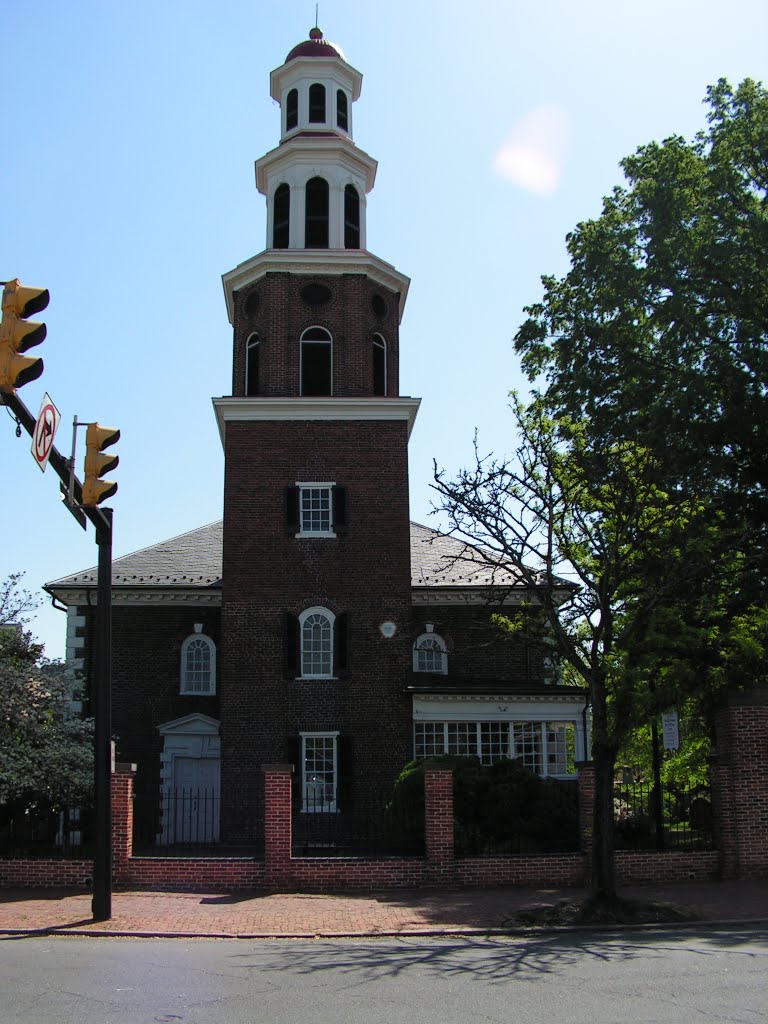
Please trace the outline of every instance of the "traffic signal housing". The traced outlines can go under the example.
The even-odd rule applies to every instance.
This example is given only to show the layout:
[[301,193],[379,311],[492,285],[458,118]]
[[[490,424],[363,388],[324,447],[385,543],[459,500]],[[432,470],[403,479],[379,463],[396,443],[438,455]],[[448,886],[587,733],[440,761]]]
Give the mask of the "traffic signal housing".
[[23,286],[17,278],[5,284],[2,295],[2,322],[0,326],[0,391],[14,393],[16,389],[42,375],[44,364],[40,357],[28,357],[21,354],[42,342],[47,335],[46,324],[28,321],[28,317],[46,308],[50,299],[48,290]]
[[119,457],[115,455],[103,454],[103,450],[117,442],[121,438],[119,429],[101,426],[98,422],[87,425],[86,439],[85,476],[82,488],[82,502],[84,506],[95,507],[118,491],[118,486],[115,482],[101,479],[102,475],[114,469],[119,464]]

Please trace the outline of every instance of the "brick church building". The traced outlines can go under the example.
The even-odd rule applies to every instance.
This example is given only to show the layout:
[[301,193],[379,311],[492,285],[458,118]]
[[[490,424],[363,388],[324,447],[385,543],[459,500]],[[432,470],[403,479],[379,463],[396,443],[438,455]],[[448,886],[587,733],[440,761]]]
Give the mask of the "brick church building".
[[[508,639],[489,625],[492,610],[517,606],[528,597],[512,569],[493,568],[460,542],[408,521],[408,444],[420,400],[399,394],[399,331],[410,280],[366,248],[367,198],[374,185],[377,162],[353,143],[353,105],[360,95],[362,76],[315,28],[270,76],[270,93],[282,111],[279,144],[256,162],[256,182],[267,203],[267,248],[222,277],[233,336],[232,394],[213,400],[226,462],[222,520],[115,560],[113,568],[113,727],[119,760],[137,763],[137,788],[155,800],[157,842],[173,842],[175,825],[165,797],[182,789],[217,793],[216,814],[205,826],[208,841],[256,842],[262,829],[262,764],[293,763],[296,815],[345,814],[373,786],[389,785],[407,760],[440,752],[479,755],[484,762],[514,756],[541,774],[567,778],[585,753],[585,692],[559,683],[543,645]],[[90,678],[96,570],[88,570],[51,582],[46,589],[68,608],[68,657]]]

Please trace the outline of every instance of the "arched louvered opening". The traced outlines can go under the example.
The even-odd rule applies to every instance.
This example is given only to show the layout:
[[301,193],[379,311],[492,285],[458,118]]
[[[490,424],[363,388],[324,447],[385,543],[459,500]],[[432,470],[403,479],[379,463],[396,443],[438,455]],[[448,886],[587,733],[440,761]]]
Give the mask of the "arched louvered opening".
[[316,176],[306,183],[305,234],[305,248],[327,248],[329,244],[329,186],[325,179]]
[[337,127],[346,132],[348,129],[348,102],[346,93],[340,89],[337,92],[337,114],[336,119]]
[[275,191],[273,202],[273,248],[288,248],[290,233],[290,186],[283,182]]
[[304,331],[301,337],[301,368],[300,391],[302,396],[330,396],[332,392],[332,337],[325,328],[313,327]]
[[356,188],[352,184],[345,186],[344,199],[344,242],[345,248],[360,249],[360,199]]
[[286,132],[296,128],[298,124],[298,90],[295,88],[289,91],[286,100],[286,117],[285,128]]
[[309,123],[325,123],[326,119],[326,88],[321,84],[315,83],[310,86],[309,93]]
[[376,334],[373,339],[372,350],[373,396],[386,396],[386,343],[382,335]]
[[245,392],[246,396],[257,396],[259,393],[259,378],[260,340],[257,333],[253,333],[248,338],[246,344],[246,361]]

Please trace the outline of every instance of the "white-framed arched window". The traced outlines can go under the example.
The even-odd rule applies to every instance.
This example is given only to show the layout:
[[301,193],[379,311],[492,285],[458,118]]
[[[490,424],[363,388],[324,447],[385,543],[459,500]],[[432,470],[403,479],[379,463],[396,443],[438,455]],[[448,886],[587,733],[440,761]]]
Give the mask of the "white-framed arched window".
[[386,384],[387,368],[386,364],[387,360],[386,342],[381,334],[376,333],[373,337],[372,348],[372,384],[374,396],[385,396],[387,392]]
[[428,628],[427,632],[418,637],[414,644],[413,651],[413,672],[423,672],[443,674],[447,674],[447,649],[444,639]]
[[245,387],[245,395],[250,397],[259,395],[259,368],[260,342],[259,335],[254,332],[248,338],[246,342],[246,364]]
[[185,639],[181,647],[181,683],[180,690],[182,694],[213,695],[216,691],[216,648],[213,640],[201,632],[202,626],[196,626],[196,632]]
[[335,614],[324,607],[312,607],[299,614],[300,673],[303,678],[332,678],[334,670],[334,634]]
[[332,338],[329,331],[321,327],[311,327],[303,332],[300,339],[300,392],[302,396],[330,396],[332,392]]

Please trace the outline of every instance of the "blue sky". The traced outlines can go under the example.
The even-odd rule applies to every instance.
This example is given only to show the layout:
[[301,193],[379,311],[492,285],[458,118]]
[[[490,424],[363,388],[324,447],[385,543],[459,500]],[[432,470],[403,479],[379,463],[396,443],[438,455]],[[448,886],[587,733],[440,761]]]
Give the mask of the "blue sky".
[[[0,277],[50,289],[43,376],[19,392],[34,413],[48,390],[64,416],[56,446],[68,455],[73,415],[121,428],[119,490],[114,499],[116,556],[221,518],[223,461],[210,398],[231,392],[231,340],[220,276],[265,247],[265,206],[254,185],[253,162],[279,140],[279,112],[269,95],[269,74],[314,23],[314,3],[135,1],[127,5],[85,0],[45,2],[6,6],[3,16],[4,56],[0,70],[5,138],[0,157],[3,214],[0,235]],[[319,24],[365,78],[354,114],[355,141],[380,162],[377,181],[368,203],[368,248],[413,279],[401,331],[401,392],[424,400],[411,441],[411,516],[429,523],[432,459],[454,471],[470,460],[475,428],[483,450],[507,451],[513,446],[507,391],[524,387],[511,341],[528,305],[541,295],[540,275],[566,270],[565,235],[576,223],[599,213],[601,199],[620,179],[618,161],[641,144],[676,133],[689,137],[705,126],[704,90],[719,78],[768,80],[768,7],[763,0],[647,0],[643,3],[543,0],[536,4],[415,0],[378,5],[323,0]],[[0,409],[0,466],[2,470],[0,577],[23,569],[28,588],[96,563],[96,546],[59,504],[57,477],[34,466],[26,433],[17,441],[10,418]],[[46,606],[32,626],[52,657],[63,654],[65,617]]]

